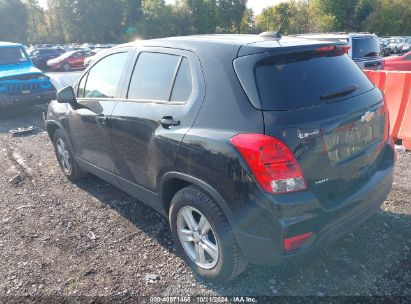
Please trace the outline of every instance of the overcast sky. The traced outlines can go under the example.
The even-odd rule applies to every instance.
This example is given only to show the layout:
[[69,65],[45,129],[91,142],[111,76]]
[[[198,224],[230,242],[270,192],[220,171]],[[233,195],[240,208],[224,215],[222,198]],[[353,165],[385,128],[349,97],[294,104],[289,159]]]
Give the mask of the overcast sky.
[[[254,9],[255,14],[259,14],[265,7],[273,5],[283,1],[285,0],[248,0],[248,6]],[[44,6],[46,6],[47,0],[39,0],[39,3]],[[167,3],[174,3],[174,0],[166,0]]]

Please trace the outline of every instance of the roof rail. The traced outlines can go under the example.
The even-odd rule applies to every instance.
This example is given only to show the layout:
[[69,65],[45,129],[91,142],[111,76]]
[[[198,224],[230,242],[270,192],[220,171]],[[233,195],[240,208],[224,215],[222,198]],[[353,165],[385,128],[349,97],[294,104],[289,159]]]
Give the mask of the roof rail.
[[272,31],[266,31],[268,32],[264,32],[260,34],[259,35],[259,36],[265,38],[269,38],[273,39],[278,40],[282,38],[282,34],[280,32]]

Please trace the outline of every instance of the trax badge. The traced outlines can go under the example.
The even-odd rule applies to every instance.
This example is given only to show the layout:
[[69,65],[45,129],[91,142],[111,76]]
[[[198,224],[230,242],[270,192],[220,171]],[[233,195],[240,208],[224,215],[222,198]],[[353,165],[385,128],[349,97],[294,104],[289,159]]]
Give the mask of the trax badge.
[[373,112],[367,112],[363,117],[362,115],[361,122],[363,123],[367,123],[371,121],[372,121],[373,117],[374,119],[375,113]]

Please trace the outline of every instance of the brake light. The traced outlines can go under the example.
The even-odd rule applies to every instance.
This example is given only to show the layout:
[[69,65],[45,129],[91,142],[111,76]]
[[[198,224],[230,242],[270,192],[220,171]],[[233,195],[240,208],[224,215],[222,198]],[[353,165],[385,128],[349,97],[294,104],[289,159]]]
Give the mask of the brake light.
[[260,134],[240,134],[232,138],[231,142],[244,158],[260,186],[266,191],[271,193],[278,194],[301,191],[306,189],[306,184],[300,167],[290,149],[281,141],[272,137]]
[[316,51],[317,53],[328,52],[332,51],[336,49],[336,46],[322,46],[324,47],[320,47],[316,49]]
[[348,54],[348,53],[351,48],[351,46],[347,46],[349,45],[341,47],[342,51],[347,54]]
[[352,47],[347,45],[339,46],[331,45],[333,46],[323,46],[316,49],[316,53],[322,53],[326,52],[337,51],[338,54],[342,54],[343,53],[348,54],[348,53],[351,48]]

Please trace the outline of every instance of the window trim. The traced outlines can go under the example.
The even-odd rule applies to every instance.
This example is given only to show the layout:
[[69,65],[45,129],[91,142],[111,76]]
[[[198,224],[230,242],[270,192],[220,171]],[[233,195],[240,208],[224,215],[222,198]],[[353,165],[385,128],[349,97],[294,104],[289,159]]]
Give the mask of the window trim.
[[[84,97],[85,88],[87,84],[89,72],[88,70],[80,79],[78,82],[76,93],[76,98],[81,99],[85,98]],[[78,95],[80,89],[80,85],[84,78],[85,81],[83,91],[83,93],[81,97],[79,96]]]
[[[179,71],[184,57],[188,60],[190,67],[191,76],[193,76],[193,71],[191,63],[190,58],[184,55],[164,52],[151,50],[143,50],[138,53],[137,59],[136,57],[133,68],[129,78],[125,98],[120,98],[119,101],[127,102],[140,103],[166,104],[169,105],[183,105],[187,103],[190,99],[193,94],[193,87],[192,89],[190,94],[186,101],[171,101],[172,96],[174,87],[177,77]],[[140,57],[143,53],[147,53],[167,55],[179,57],[179,60],[176,66],[176,70],[175,70],[171,84],[169,89],[168,100],[141,99],[129,98],[130,87],[136,67]],[[192,85],[193,86],[193,77],[191,77]]]

